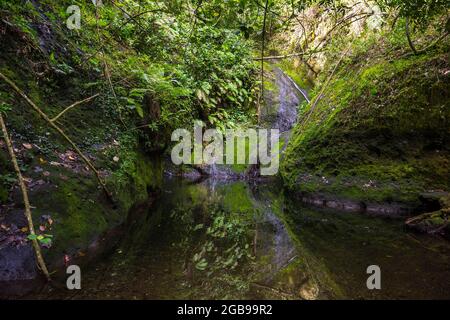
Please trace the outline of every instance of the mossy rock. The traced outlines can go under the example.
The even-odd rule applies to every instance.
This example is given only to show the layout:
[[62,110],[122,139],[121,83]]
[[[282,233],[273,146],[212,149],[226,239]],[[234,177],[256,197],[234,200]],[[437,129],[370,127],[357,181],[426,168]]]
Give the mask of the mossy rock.
[[[129,154],[128,162],[134,164],[125,168],[120,180],[114,173],[108,178],[108,184],[114,192],[114,203],[110,202],[96,179],[95,175],[89,172],[79,172],[59,166],[54,166],[47,164],[40,165],[47,174],[44,178],[40,172],[28,172],[28,176],[34,181],[44,181],[45,183],[30,188],[29,193],[35,227],[38,229],[43,216],[50,216],[54,222],[49,230],[44,232],[52,235],[52,245],[50,249],[44,249],[45,260],[53,268],[60,266],[63,262],[64,255],[75,257],[86,254],[91,245],[111,230],[118,227],[126,222],[130,210],[135,205],[148,199],[150,193],[158,189],[162,184],[162,166],[158,158],[149,158],[140,152],[136,151]],[[12,197],[17,207],[23,208],[22,194],[16,189]],[[39,161],[39,157],[35,157],[31,167],[35,168]],[[22,210],[16,213],[22,215]]]
[[366,65],[351,64],[337,74],[330,84],[325,97],[319,102],[314,110],[304,109],[300,117],[304,117],[294,130],[291,140],[281,164],[281,174],[287,187],[293,191],[321,193],[370,202],[396,202],[410,204],[413,208],[420,205],[420,194],[429,190],[450,190],[450,159],[450,131],[450,89],[448,85],[448,75],[443,75],[441,71],[449,66],[445,54],[400,59],[394,62],[380,61]]

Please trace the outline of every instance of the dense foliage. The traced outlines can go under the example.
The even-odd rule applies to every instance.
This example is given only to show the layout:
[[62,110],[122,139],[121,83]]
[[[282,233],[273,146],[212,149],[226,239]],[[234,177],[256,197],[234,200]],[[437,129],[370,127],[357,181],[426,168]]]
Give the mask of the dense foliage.
[[415,21],[423,25],[429,23],[432,18],[437,14],[441,12],[449,7],[448,1],[444,0],[411,0],[407,1],[395,0],[381,0],[379,2],[382,8],[386,10],[393,9],[398,10],[399,16],[411,18]]

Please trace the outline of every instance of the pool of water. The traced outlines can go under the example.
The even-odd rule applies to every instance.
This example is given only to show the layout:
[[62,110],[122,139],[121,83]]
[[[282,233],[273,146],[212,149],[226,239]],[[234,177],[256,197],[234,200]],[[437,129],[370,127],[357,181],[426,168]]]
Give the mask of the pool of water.
[[[312,209],[284,196],[276,182],[249,184],[245,182],[223,182],[208,180],[196,184],[171,177],[165,182],[161,197],[151,208],[137,210],[133,215],[124,237],[115,251],[89,267],[82,269],[82,290],[74,292],[52,290],[43,294],[40,298],[107,299],[338,299],[342,298],[359,299],[450,298],[450,243],[437,239],[408,233],[403,230],[401,222],[380,219],[362,215]],[[381,270],[381,290],[368,290],[366,283],[369,276],[366,272],[368,265],[378,265]]]

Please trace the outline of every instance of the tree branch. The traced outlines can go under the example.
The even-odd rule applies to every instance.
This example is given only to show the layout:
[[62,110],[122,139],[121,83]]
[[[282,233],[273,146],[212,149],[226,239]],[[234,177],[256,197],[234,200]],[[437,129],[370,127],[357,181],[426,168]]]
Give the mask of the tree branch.
[[73,108],[81,104],[88,102],[93,99],[99,96],[99,94],[96,94],[92,96],[83,100],[79,101],[76,102],[66,108],[56,116],[50,120],[52,121],[50,122],[55,122],[63,115],[68,111]]
[[260,122],[261,104],[261,98],[263,97],[264,93],[264,60],[265,44],[266,28],[266,24],[268,5],[269,1],[267,0],[266,0],[264,10],[263,28],[262,33],[262,38],[261,59],[261,89],[260,98],[258,104],[258,108],[257,112],[258,116],[258,122]]
[[338,68],[351,48],[353,41],[352,42],[341,56],[339,60],[333,69],[331,73],[324,84],[319,94],[310,101],[311,108],[309,110],[308,114],[305,119],[301,121],[301,127],[302,125],[307,123],[311,115],[314,111],[316,107],[319,102],[324,96],[324,94],[336,72]]
[[106,184],[98,171],[91,162],[82,152],[76,145],[65,133],[60,127],[50,120],[50,118],[25,94],[22,90],[18,88],[16,84],[0,72],[0,77],[6,82],[21,96],[25,99],[28,103],[39,115],[43,119],[56,131],[65,139],[80,156],[86,164],[95,174],[100,185],[103,189],[108,199],[113,203],[114,203],[111,192],[107,188]]
[[[22,175],[15,155],[13,146],[2,115],[0,111],[0,122],[2,129],[3,134],[14,168],[16,172],[24,203],[25,210],[25,214],[28,224],[29,234],[35,236],[36,234],[34,228],[31,211],[31,206],[29,200],[27,189]],[[51,279],[49,273],[42,255],[41,249],[37,239],[33,236],[32,243],[38,264],[40,269],[49,282]]]
[[410,24],[410,20],[408,16],[406,19],[405,29],[408,42],[409,45],[415,55],[419,54],[418,53],[417,49],[415,47],[413,42],[411,38],[410,31],[410,27],[409,29]]
[[324,50],[320,50],[318,51],[314,51],[295,53],[289,54],[276,56],[260,57],[255,58],[253,59],[257,61],[266,60],[277,60],[284,59],[292,57],[297,57],[311,55],[317,53],[324,52]]

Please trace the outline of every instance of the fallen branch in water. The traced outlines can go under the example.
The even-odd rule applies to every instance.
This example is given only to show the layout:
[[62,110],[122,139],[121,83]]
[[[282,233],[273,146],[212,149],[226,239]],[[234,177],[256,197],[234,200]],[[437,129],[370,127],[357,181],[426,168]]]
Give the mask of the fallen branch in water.
[[38,264],[40,269],[49,282],[51,279],[41,252],[40,246],[37,240],[31,213],[31,206],[29,200],[27,189],[22,175],[15,155],[13,146],[6,127],[2,114],[0,112],[0,124],[2,128],[3,135],[17,176],[23,199],[24,203],[25,211],[25,215],[27,219],[29,234],[33,236],[31,240],[35,253]]
[[103,189],[106,195],[111,202],[114,203],[111,192],[108,189],[99,172],[91,162],[82,152],[76,145],[65,133],[61,128],[57,125],[33,102],[15,83],[0,72],[0,77],[6,82],[20,95],[25,99],[28,103],[39,115],[43,119],[56,131],[66,140],[79,155],[86,164],[95,174],[100,185]]
[[280,296],[284,298],[284,299],[299,300],[299,298],[298,297],[294,295],[269,286],[260,284],[253,282],[250,284],[260,289],[262,289],[270,291],[275,294]]
[[450,215],[450,209],[448,208],[446,209],[442,209],[439,211],[428,213],[426,213],[407,219],[404,224],[411,225],[415,223],[420,222],[429,218],[431,218],[446,215]]

